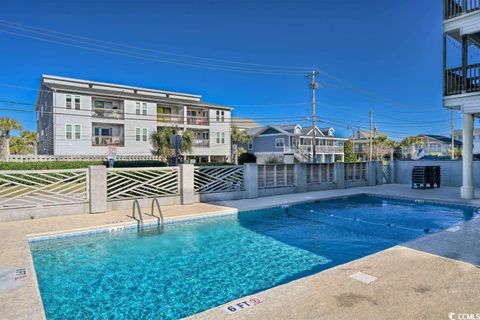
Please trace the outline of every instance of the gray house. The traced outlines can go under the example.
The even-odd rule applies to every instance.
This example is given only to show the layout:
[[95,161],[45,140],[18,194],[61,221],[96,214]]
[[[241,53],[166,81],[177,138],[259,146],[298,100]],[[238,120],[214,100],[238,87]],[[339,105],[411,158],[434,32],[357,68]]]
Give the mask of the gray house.
[[[257,158],[257,163],[264,163],[270,159],[275,158],[282,159],[285,163],[304,162],[313,162],[313,131],[312,126],[303,127],[297,123],[292,125],[269,125],[264,127],[247,129],[246,131],[252,139],[246,148],[249,153],[253,153]],[[347,139],[335,137],[333,128],[320,128],[316,127],[316,142],[315,146],[317,163],[328,163],[344,160],[343,142]]]

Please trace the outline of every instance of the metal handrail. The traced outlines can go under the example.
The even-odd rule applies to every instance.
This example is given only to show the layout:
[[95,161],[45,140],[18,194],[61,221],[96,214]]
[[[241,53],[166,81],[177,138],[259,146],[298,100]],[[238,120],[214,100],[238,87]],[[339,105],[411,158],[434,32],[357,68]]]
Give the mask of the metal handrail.
[[[158,228],[162,230],[163,232],[164,226],[164,219],[163,215],[159,202],[158,198],[154,198],[152,199],[151,208],[151,215],[157,218],[158,224]],[[156,204],[159,213],[159,217],[154,214],[154,203]]]
[[[138,229],[139,231],[143,231],[143,218],[141,209],[139,204],[138,199],[135,199],[133,203],[132,214],[133,218],[138,221]],[[139,214],[139,218],[138,220],[135,216],[135,213],[138,209]]]

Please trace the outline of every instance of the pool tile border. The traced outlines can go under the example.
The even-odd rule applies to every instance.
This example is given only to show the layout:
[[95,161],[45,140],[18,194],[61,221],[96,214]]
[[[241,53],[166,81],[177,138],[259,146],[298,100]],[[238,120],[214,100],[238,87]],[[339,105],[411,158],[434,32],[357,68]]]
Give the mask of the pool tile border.
[[[62,239],[95,235],[102,234],[119,232],[129,230],[138,229],[138,223],[126,223],[128,224],[115,225],[99,228],[85,230],[51,234],[52,235],[28,235],[27,239],[29,243],[34,243],[57,239]],[[228,210],[230,211],[219,213],[209,213],[196,216],[182,217],[177,218],[173,217],[165,220],[164,223],[166,225],[201,220],[206,220],[210,219],[238,215],[238,210]],[[144,223],[144,227],[153,227],[157,225],[157,221],[151,221]]]

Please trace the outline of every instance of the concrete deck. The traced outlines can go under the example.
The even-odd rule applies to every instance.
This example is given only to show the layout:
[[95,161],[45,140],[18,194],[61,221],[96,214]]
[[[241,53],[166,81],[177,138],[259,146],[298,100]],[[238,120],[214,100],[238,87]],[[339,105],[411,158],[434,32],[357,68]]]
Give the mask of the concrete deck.
[[[45,319],[43,307],[39,291],[28,241],[29,236],[71,232],[130,224],[137,224],[131,216],[131,210],[120,210],[102,214],[87,214],[52,217],[31,220],[4,222],[0,223],[0,270],[4,268],[10,268],[27,267],[28,279],[22,281],[21,286],[11,291],[2,292],[0,287],[0,319],[30,320],[39,319]],[[162,208],[166,220],[179,218],[200,216],[208,214],[222,214],[236,209],[209,204],[198,203],[191,205],[180,205],[166,206]],[[145,221],[156,221],[156,219],[145,215]],[[142,212],[149,212],[149,208],[144,208]]]
[[[264,302],[254,307],[229,315],[220,306],[191,317],[202,319],[228,319],[251,318],[274,319],[387,319],[448,318],[448,313],[480,313],[480,269],[474,266],[476,259],[480,259],[480,225],[473,223],[450,235],[456,240],[445,240],[443,249],[437,244],[442,241],[434,237],[429,242],[407,243],[410,248],[399,246],[378,253],[257,294]],[[45,319],[28,243],[27,236],[123,225],[133,222],[130,209],[103,214],[54,217],[26,221],[0,222],[0,268],[27,267],[28,276],[22,286],[10,291],[0,293],[0,319]],[[331,190],[244,200],[225,201],[214,204],[197,204],[189,206],[169,206],[164,209],[166,219],[229,212],[233,209],[250,210],[287,204],[360,194],[364,193],[480,206],[480,200],[468,201],[459,200],[459,188],[447,188],[420,190],[412,190],[407,185],[385,185],[381,186]],[[348,277],[359,271],[375,276],[378,280],[368,285]],[[462,259],[471,263],[446,258],[454,254],[456,259]],[[468,247],[461,239],[467,239],[472,242]],[[436,250],[435,255],[428,253]]]

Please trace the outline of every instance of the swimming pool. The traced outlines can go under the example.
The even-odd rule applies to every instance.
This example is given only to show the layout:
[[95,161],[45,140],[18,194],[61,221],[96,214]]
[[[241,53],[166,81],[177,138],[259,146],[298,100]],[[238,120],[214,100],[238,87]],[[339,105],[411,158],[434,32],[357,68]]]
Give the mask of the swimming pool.
[[164,234],[129,231],[30,243],[44,308],[48,319],[174,319],[191,315],[241,297],[309,275],[419,237],[448,228],[453,225],[474,218],[473,209],[465,207],[443,206],[361,196],[340,200],[333,200],[240,213],[236,216],[225,217],[166,225]]

